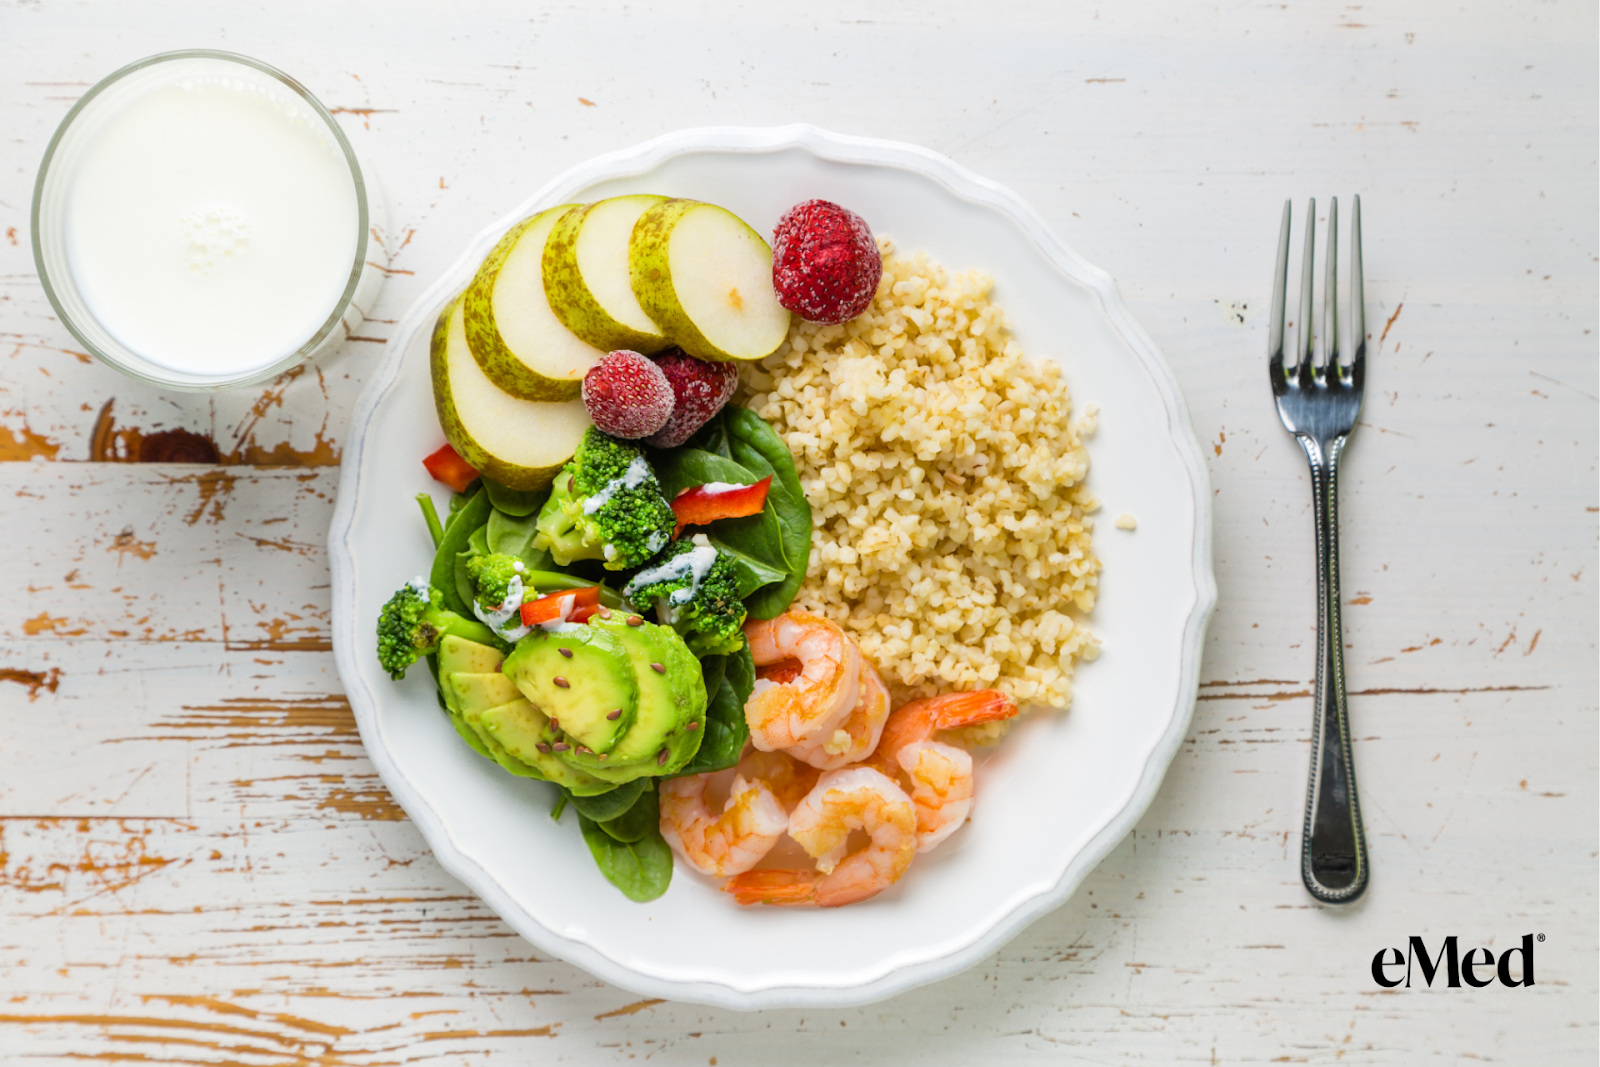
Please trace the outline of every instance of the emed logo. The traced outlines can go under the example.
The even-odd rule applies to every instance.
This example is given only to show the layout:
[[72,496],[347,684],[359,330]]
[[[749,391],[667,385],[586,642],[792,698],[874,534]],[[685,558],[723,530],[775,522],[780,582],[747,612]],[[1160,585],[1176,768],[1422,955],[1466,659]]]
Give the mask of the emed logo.
[[[1468,986],[1480,988],[1489,985],[1497,978],[1505,987],[1534,986],[1534,934],[1523,935],[1519,945],[1507,949],[1497,960],[1489,948],[1471,948],[1464,957],[1459,954],[1457,935],[1446,936],[1437,954],[1430,955],[1421,936],[1412,935],[1404,956],[1398,948],[1382,949],[1373,957],[1371,971],[1374,981],[1381,987],[1411,986],[1413,963],[1424,984],[1431,987],[1436,976],[1443,968],[1448,988],[1460,988],[1464,977]],[[1513,960],[1520,960],[1520,979],[1513,976]],[[1403,976],[1391,969],[1405,968]],[[1537,940],[1544,941],[1544,934],[1539,934]]]

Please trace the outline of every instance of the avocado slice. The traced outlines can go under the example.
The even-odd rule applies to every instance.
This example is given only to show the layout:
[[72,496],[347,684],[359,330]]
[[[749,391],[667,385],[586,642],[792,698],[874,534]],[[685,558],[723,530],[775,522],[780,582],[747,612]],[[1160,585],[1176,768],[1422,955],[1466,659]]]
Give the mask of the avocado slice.
[[576,796],[590,796],[615,790],[616,784],[595,777],[564,763],[554,754],[539,750],[538,745],[549,731],[548,719],[528,701],[520,696],[505,704],[476,713],[471,719],[478,730],[507,758],[538,773],[542,777],[567,789]]
[[477,733],[462,717],[460,701],[450,681],[454,674],[486,674],[497,671],[505,655],[499,649],[452,635],[444,637],[437,655],[436,676],[453,727],[461,738],[475,751],[486,758],[495,759],[494,755]]
[[627,652],[639,690],[638,713],[632,726],[607,753],[605,760],[573,749],[559,754],[565,762],[602,779],[620,783],[648,775],[671,775],[687,764],[698,750],[703,734],[707,697],[699,663],[673,628],[645,622],[629,626],[623,613],[612,613],[609,619],[591,618],[586,626],[612,635]]
[[439,674],[443,679],[455,673],[482,674],[498,671],[505,656],[500,650],[490,646],[451,635],[443,638],[439,650]]
[[568,766],[554,756],[538,751],[535,743],[541,732],[548,729],[548,720],[524,698],[511,681],[499,673],[470,674],[459,673],[442,676],[457,710],[451,717],[468,743],[515,776],[551,781],[581,796],[611,791],[616,786]]
[[501,705],[521,698],[522,694],[510,680],[499,672],[483,673],[457,672],[443,675],[446,684],[453,692],[457,706],[464,712],[470,708],[481,710]]
[[469,745],[475,737],[477,743],[472,746],[513,775],[543,780],[546,776],[536,767],[529,766],[508,753],[496,738],[481,723],[481,714],[502,702],[523,699],[515,687],[499,673],[451,673],[442,675],[443,686],[453,710],[458,732],[465,737],[470,733]]
[[555,742],[584,747],[596,754],[608,753],[620,737],[633,726],[638,704],[639,689],[636,675],[624,646],[609,628],[569,623],[549,632],[538,627],[519,641],[502,666],[505,675],[548,718],[557,722],[564,737]]

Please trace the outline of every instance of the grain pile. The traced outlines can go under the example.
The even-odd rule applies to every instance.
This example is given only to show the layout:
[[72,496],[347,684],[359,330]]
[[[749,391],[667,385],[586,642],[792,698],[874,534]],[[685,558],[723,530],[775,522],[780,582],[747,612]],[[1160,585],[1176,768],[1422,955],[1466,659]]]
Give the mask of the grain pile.
[[880,238],[885,273],[870,309],[850,322],[829,327],[797,321],[784,345],[747,376],[748,402],[785,437],[814,512],[815,529],[807,579],[794,606],[829,616],[850,631],[903,700],[914,694],[996,687],[1023,703],[1068,706],[1075,661],[1095,658],[1099,646],[1077,617],[1094,606],[1099,565],[1092,549],[1089,516],[1098,505],[1082,484],[1089,462],[1079,437],[1093,432],[1093,410],[1075,425],[1065,384],[1055,361],[1026,359],[1009,332],[1004,312],[987,298],[993,281],[978,270],[952,274],[923,255],[899,257],[888,240]]

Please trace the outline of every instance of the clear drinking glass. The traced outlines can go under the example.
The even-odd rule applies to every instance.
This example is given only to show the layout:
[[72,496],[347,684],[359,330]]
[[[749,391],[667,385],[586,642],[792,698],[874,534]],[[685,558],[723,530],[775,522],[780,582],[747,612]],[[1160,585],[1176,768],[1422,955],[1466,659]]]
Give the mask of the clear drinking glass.
[[[209,391],[265,381],[333,347],[361,324],[381,288],[388,257],[379,238],[386,221],[382,196],[364,175],[354,151],[333,116],[305,87],[271,66],[243,55],[213,50],[195,49],[162,53],[131,63],[97,83],[73,106],[50,141],[37,175],[32,206],[32,244],[39,279],[62,322],[93,356],[132,377],[170,390]],[[355,250],[343,291],[330,315],[299,346],[268,364],[211,374],[167,366],[130,348],[97,318],[72,272],[67,241],[67,214],[74,178],[87,148],[128,103],[157,88],[189,79],[219,79],[233,87],[263,93],[301,122],[321,125],[348,165],[358,210]]]

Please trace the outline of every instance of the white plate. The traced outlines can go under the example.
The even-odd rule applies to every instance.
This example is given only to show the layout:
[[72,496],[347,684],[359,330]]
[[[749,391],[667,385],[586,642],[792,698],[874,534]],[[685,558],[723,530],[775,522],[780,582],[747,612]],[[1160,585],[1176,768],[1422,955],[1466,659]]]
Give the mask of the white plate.
[[[470,243],[460,258],[402,319],[352,421],[331,535],[335,657],[368,753],[387,784],[445,865],[532,944],[638,994],[741,1008],[861,1005],[954,974],[984,959],[1036,918],[1061,904],[1147,808],[1187,727],[1194,701],[1204,628],[1214,603],[1209,480],[1177,386],[1151,341],[1134,321],[1109,277],[1063,246],[1019,197],[927,150],[796,126],[771,129],[712,128],[684,131],[587,162],[556,179]],[[1091,442],[1091,486],[1104,503],[1095,537],[1104,568],[1099,603],[1089,622],[1105,646],[1100,660],[1081,669],[1072,711],[1026,718],[980,770],[973,822],[888,892],[865,904],[834,910],[742,908],[680,863],[668,894],[648,905],[629,903],[598,874],[570,814],[558,825],[549,818],[554,788],[508,776],[460,743],[435,701],[428,671],[418,666],[402,684],[389,681],[373,659],[373,620],[392,590],[427,567],[431,550],[413,496],[434,489],[419,461],[440,440],[427,370],[428,337],[438,309],[467,283],[483,255],[515,221],[549,205],[635,192],[698,198],[724,205],[767,234],[786,207],[813,196],[843,202],[906,251],[923,249],[952,269],[983,268],[1031,357],[1060,359],[1076,405],[1100,404],[1100,429]],[[1111,520],[1124,511],[1139,518],[1136,532],[1116,530]]]

